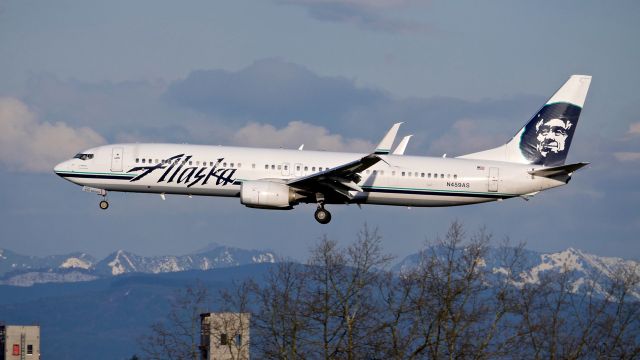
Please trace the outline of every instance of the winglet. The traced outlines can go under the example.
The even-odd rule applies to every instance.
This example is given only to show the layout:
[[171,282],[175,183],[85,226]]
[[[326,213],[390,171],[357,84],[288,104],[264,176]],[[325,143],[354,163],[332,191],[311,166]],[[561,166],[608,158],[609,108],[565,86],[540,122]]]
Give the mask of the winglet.
[[382,140],[378,145],[375,151],[375,154],[389,154],[397,133],[402,122],[394,124],[387,133]]
[[403,155],[410,139],[413,135],[409,135],[404,137],[403,138],[396,148],[393,152],[392,154],[395,155]]

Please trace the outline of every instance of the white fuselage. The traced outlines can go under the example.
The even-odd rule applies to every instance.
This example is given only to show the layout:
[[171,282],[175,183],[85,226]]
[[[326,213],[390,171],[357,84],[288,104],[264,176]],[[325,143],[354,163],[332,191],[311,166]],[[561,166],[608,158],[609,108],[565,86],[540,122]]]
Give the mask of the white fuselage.
[[[302,177],[359,159],[366,154],[318,151],[170,144],[114,144],[95,148],[85,151],[93,156],[88,159],[75,158],[59,164],[54,171],[75,184],[111,191],[236,197],[240,195],[242,181],[251,180],[266,180],[283,183],[289,180]],[[484,160],[424,157],[397,155],[381,155],[382,160],[360,174],[362,179],[358,184],[363,191],[354,191],[350,203],[408,206],[451,206],[478,203],[525,195],[565,184],[567,182],[543,177],[533,176],[526,172],[541,166]],[[312,199],[303,202],[316,202]]]

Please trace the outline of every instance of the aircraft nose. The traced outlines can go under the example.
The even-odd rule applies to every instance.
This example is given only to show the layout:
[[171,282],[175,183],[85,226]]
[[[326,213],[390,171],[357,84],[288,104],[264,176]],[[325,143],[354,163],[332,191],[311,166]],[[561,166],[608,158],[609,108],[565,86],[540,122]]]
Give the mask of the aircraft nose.
[[54,173],[55,173],[60,176],[61,176],[61,172],[63,172],[67,170],[67,165],[68,161],[63,161],[55,166],[53,169]]

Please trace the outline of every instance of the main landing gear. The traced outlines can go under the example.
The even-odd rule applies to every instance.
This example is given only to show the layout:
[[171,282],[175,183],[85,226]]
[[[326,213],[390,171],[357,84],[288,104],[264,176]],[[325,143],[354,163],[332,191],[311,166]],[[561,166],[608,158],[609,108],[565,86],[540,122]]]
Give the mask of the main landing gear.
[[99,205],[100,209],[105,210],[109,207],[109,205],[108,201],[104,200],[103,200],[101,201],[100,201]]
[[315,212],[314,216],[316,220],[317,221],[321,224],[328,224],[331,220],[331,216],[330,212],[324,209],[324,204],[320,203],[318,206],[317,210]]

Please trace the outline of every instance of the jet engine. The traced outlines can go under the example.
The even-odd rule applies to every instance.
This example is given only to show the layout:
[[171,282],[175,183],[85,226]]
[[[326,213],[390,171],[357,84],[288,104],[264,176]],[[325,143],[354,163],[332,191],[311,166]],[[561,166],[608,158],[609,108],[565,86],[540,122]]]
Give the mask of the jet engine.
[[296,193],[292,188],[284,184],[271,181],[259,180],[255,181],[243,181],[241,187],[240,199],[242,204],[248,207],[254,208],[271,209],[291,209],[298,203],[297,200],[302,197]]

